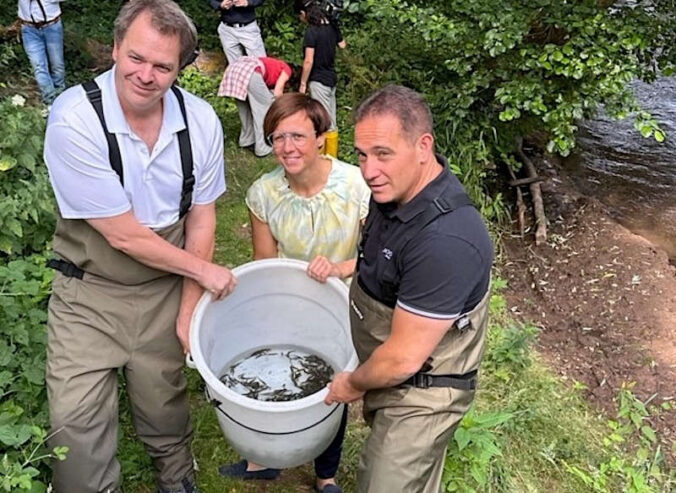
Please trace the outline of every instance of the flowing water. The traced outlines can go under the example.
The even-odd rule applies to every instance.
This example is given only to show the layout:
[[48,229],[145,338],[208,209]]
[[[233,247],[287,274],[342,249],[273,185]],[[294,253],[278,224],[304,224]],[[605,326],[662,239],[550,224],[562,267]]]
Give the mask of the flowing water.
[[302,347],[296,346],[284,345],[280,346],[258,348],[236,357],[223,368],[220,379],[228,388],[241,395],[261,401],[289,401],[299,399],[313,394],[323,389],[332,378],[334,370],[324,359]]
[[591,121],[582,122],[580,126],[578,151],[564,161],[565,171],[570,174],[580,192],[597,198],[608,207],[613,215],[630,230],[646,238],[667,252],[672,260],[676,259],[676,77],[664,77],[651,84],[635,81],[633,87],[642,106],[654,116],[667,135],[665,142],[659,144],[652,138],[643,138],[633,126],[633,118],[618,121],[603,115]]

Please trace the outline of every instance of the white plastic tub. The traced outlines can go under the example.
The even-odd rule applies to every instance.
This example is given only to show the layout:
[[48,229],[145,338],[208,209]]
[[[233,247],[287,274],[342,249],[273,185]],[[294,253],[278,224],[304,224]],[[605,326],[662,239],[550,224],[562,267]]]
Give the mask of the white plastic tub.
[[357,364],[357,357],[352,344],[349,323],[347,286],[338,279],[330,278],[324,285],[313,280],[306,274],[307,262],[287,259],[268,259],[248,263],[232,270],[238,279],[237,287],[231,295],[220,301],[213,301],[210,294],[205,294],[198,303],[192,318],[190,339],[192,358],[207,387],[207,396],[216,407],[220,426],[232,446],[242,457],[267,467],[282,468],[293,467],[312,460],[324,451],[334,437],[340,424],[342,405],[324,405],[327,388],[299,400],[284,402],[264,402],[241,396],[228,388],[218,379],[226,366],[238,356],[262,347],[285,345],[299,346],[320,356],[338,370],[353,370]]

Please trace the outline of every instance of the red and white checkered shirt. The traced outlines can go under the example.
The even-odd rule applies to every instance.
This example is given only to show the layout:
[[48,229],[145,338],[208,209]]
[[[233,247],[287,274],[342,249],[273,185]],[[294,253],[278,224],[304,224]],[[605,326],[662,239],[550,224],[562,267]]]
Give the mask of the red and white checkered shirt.
[[262,73],[265,69],[258,57],[244,56],[239,58],[227,67],[224,74],[218,90],[218,96],[232,97],[240,100],[245,101],[247,97],[248,87],[251,77],[256,68],[260,67]]

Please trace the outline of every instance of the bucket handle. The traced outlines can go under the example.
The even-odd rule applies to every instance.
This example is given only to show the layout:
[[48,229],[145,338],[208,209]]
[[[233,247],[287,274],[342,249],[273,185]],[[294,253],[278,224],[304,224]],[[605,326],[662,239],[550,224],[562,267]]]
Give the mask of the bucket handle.
[[305,431],[310,429],[318,425],[330,417],[341,405],[346,406],[346,404],[337,403],[330,412],[317,422],[308,426],[297,430],[286,432],[270,432],[256,429],[248,426],[236,420],[221,408],[221,401],[211,396],[209,390],[208,385],[205,389],[205,394],[206,400],[218,410],[222,414],[234,423],[242,427],[251,431],[268,435],[288,435]]
[[186,355],[185,360],[185,364],[188,368],[193,369],[197,369],[196,363],[192,357],[191,353],[187,352]]

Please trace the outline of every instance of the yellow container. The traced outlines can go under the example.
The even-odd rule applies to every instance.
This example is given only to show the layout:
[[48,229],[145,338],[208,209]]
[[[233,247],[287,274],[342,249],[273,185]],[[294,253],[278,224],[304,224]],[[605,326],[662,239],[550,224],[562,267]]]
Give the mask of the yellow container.
[[336,130],[326,132],[325,144],[322,149],[322,152],[337,158],[338,150],[338,131]]

